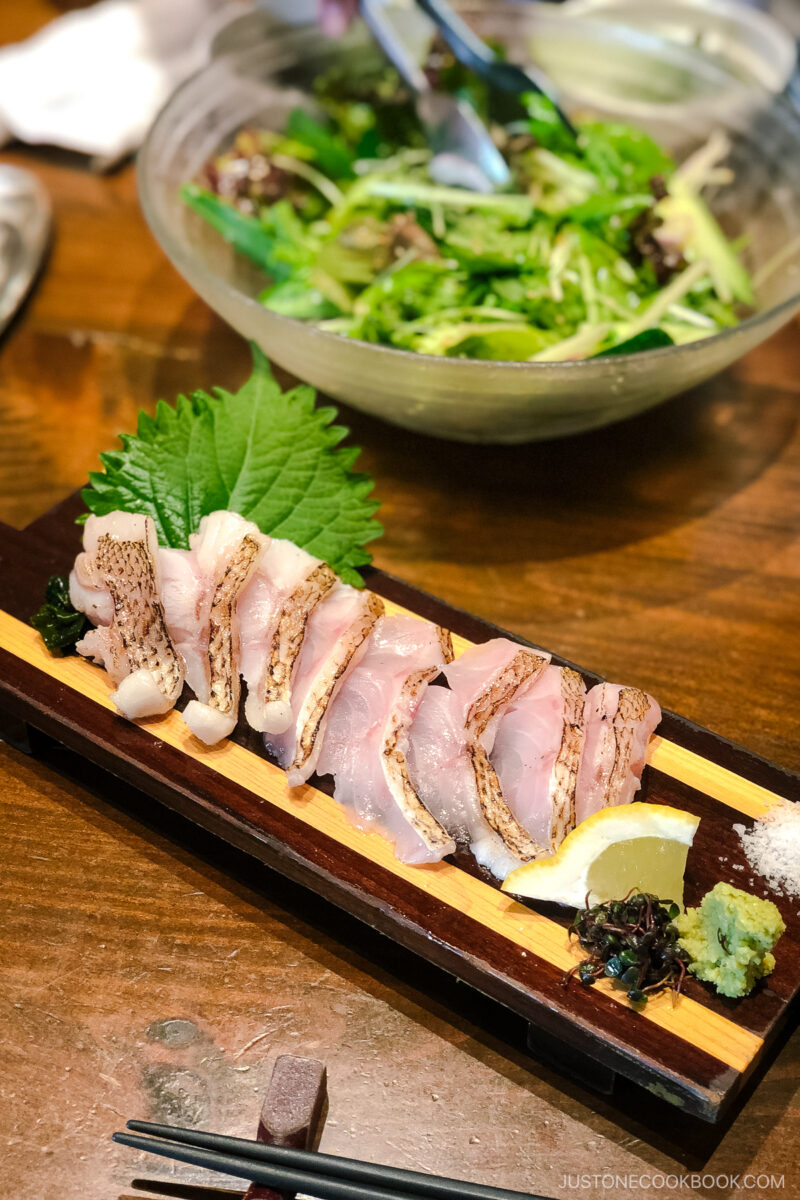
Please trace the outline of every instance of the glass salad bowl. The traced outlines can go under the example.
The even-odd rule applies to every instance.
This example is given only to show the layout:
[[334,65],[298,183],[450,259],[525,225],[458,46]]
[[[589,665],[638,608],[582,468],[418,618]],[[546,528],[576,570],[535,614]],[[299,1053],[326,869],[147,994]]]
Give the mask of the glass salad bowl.
[[[604,117],[632,118],[682,160],[718,127],[729,135],[734,182],[705,195],[728,236],[747,239],[743,259],[753,276],[757,310],[738,325],[700,341],[605,358],[555,362],[498,362],[424,355],[349,338],[265,309],[257,300],[266,278],[180,200],[180,187],[195,177],[205,161],[228,146],[242,126],[282,129],[291,109],[308,102],[314,77],[334,64],[377,53],[365,31],[355,26],[342,41],[327,40],[315,27],[279,26],[263,16],[245,31],[244,48],[231,48],[178,89],[159,116],[139,157],[140,196],[147,221],[174,265],[211,307],[244,336],[255,341],[271,359],[327,395],[387,421],[431,435],[472,442],[515,443],[573,434],[630,417],[710,378],[762,342],[800,310],[800,121],[789,105],[732,80],[697,52],[597,18],[554,19],[541,13],[541,5],[472,1],[460,10],[483,36],[500,40],[524,56],[526,46],[552,47],[547,61],[567,103],[587,105]],[[579,63],[579,85],[570,86],[569,61]]]

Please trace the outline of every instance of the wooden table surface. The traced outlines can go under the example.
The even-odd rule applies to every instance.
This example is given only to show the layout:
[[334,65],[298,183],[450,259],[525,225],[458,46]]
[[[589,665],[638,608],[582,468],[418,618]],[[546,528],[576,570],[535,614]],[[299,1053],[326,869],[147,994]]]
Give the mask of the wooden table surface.
[[[321,907],[301,891],[198,838],[176,820],[155,812],[149,829],[128,814],[125,793],[99,776],[85,777],[63,752],[33,760],[6,746],[0,748],[0,893],[0,1131],[4,1195],[19,1200],[102,1200],[128,1193],[134,1175],[190,1180],[200,1173],[151,1164],[108,1141],[129,1116],[192,1122],[251,1136],[275,1054],[289,1051],[325,1058],[332,1099],[324,1148],[563,1197],[579,1191],[623,1197],[756,1195],[747,1173],[785,1177],[780,1195],[800,1196],[799,1036],[791,1037],[728,1130],[690,1129],[631,1094],[601,1100],[526,1056],[503,1013],[434,972],[422,972],[373,934]],[[385,535],[374,547],[377,565],[613,678],[647,687],[662,703],[789,767],[800,770],[800,448],[797,328],[795,324],[712,383],[628,424],[568,441],[509,449],[465,447],[427,440],[345,411],[381,500]],[[137,411],[196,386],[237,385],[247,373],[247,348],[183,283],[153,241],[138,210],[133,167],[100,179],[67,155],[7,148],[1,160],[29,166],[49,189],[55,207],[55,244],[37,290],[0,345],[0,519],[21,527],[78,486],[119,431],[133,428]],[[25,35],[55,9],[34,4],[0,6],[4,40]]]

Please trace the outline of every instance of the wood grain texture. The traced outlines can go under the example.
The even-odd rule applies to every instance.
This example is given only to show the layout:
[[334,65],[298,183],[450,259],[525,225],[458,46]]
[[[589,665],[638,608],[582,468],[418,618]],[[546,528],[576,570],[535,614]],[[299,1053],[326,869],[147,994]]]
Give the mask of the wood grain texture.
[[[567,441],[515,448],[464,447],[415,436],[345,410],[346,421],[365,450],[360,464],[376,478],[386,535],[375,547],[376,561],[383,569],[605,674],[646,688],[667,706],[789,767],[800,768],[800,713],[788,701],[800,663],[800,471],[796,360],[796,324],[715,381],[632,422]],[[134,427],[136,411],[196,386],[237,385],[247,374],[247,349],[183,284],[153,243],[137,207],[133,169],[102,180],[52,157],[16,150],[7,159],[32,166],[50,189],[56,206],[57,236],[45,276],[4,350],[0,388],[0,518],[20,527],[81,484],[120,430]],[[745,661],[773,663],[772,672],[748,671],[748,705],[736,703]]]
[[[220,775],[223,785],[204,784],[213,801],[239,815],[230,783],[309,826],[322,844],[331,841],[362,859],[354,865],[353,878],[361,877],[367,890],[378,875],[387,873],[422,893],[431,918],[435,915],[426,898],[442,901],[441,922],[432,920],[426,932],[445,940],[454,914],[459,913],[480,927],[470,929],[467,944],[477,948],[488,929],[510,944],[500,949],[499,971],[513,970],[513,946],[534,958],[533,971],[541,971],[543,962],[555,969],[550,978],[556,982],[582,957],[571,948],[562,925],[516,902],[489,883],[446,861],[415,868],[399,861],[384,838],[357,830],[331,797],[311,786],[289,789],[283,772],[250,750],[229,740],[209,749],[192,736],[175,710],[160,719],[141,723],[138,730],[156,739],[156,747],[145,747],[141,755],[157,761],[166,745],[179,751],[179,757],[161,769],[168,782],[173,763],[177,763],[183,785],[192,788],[205,770]],[[676,1005],[667,994],[649,1003],[640,1016],[699,1050],[703,1050],[739,1073],[747,1072],[762,1050],[762,1038],[688,996]],[[33,630],[0,611],[0,648],[113,714],[112,685],[106,674],[83,660],[50,656]],[[578,1020],[592,1021],[582,1013],[582,1000],[602,994],[612,1007],[602,1023],[605,1029],[624,1032],[632,1014],[624,996],[603,980],[590,991],[574,986],[560,1007],[575,1011]],[[245,815],[264,830],[271,828],[268,815],[250,802]],[[78,727],[87,707],[74,697],[66,702]],[[202,769],[200,775],[180,771],[180,755],[188,757]],[[307,853],[308,838],[287,839],[287,849]],[[1,659],[5,677],[18,676],[18,667]],[[325,858],[341,864],[342,856],[329,847]],[[89,726],[98,732],[97,722],[88,708]],[[558,1004],[558,991],[551,988],[550,1003]],[[120,720],[115,719],[111,725],[113,738]],[[386,882],[381,889],[392,893],[392,885]],[[621,1005],[624,1017],[613,1010]],[[122,760],[116,770],[125,771]]]
[[[764,989],[736,1006],[723,1001],[692,980],[677,1006],[664,996],[635,1014],[610,986],[564,989],[562,976],[575,960],[561,924],[530,907],[513,902],[468,859],[415,868],[397,861],[384,839],[353,829],[341,808],[316,786],[288,789],[284,775],[266,761],[258,739],[241,723],[232,740],[209,749],[192,737],[176,711],[135,727],[115,716],[107,674],[81,659],[49,655],[35,631],[8,612],[0,612],[0,693],[6,707],[230,841],[253,853],[433,961],[457,973],[532,1021],[591,1047],[592,1056],[709,1120],[719,1119],[762,1053],[762,1038],[772,1044],[800,987],[800,927],[788,911],[781,965]],[[687,868],[687,901],[697,900],[720,876],[739,885],[731,812],[693,783],[691,772],[681,781],[649,768],[642,788],[646,797],[691,809],[706,818]],[[45,560],[58,561],[77,532],[70,520],[77,498],[50,513],[23,536],[5,530],[7,557],[15,562],[0,589],[9,609],[20,611],[21,598],[45,584]],[[662,729],[706,746],[712,764],[691,751],[682,764],[699,767],[701,784],[711,771],[738,782],[738,799],[757,807],[770,790],[736,776],[731,768],[748,754],[667,714]],[[483,641],[496,631],[423,595],[403,594],[403,585],[374,571],[369,582],[395,606],[400,597],[455,634],[461,650],[468,640]],[[800,781],[758,759],[749,771],[788,796],[797,795]],[[727,803],[737,799],[729,785]]]

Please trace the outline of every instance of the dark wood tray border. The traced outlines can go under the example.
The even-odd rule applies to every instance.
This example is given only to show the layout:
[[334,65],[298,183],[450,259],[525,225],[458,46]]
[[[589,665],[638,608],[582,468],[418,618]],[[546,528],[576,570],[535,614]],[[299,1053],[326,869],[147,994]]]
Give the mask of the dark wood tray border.
[[[363,861],[343,869],[341,848],[315,830],[316,854],[308,845],[307,829],[299,840],[306,843],[302,854],[288,844],[298,837],[280,837],[241,813],[247,806],[241,796],[235,809],[222,806],[200,765],[168,746],[162,746],[157,767],[141,749],[142,732],[85,700],[95,710],[90,721],[82,723],[75,693],[22,661],[0,651],[0,696],[4,710],[53,738],[224,841],[296,881],[526,1018],[541,1038],[543,1034],[645,1087],[661,1080],[687,1111],[707,1121],[718,1122],[726,1114],[747,1077],[685,1042],[676,1056],[675,1038],[640,1017],[643,1053],[605,1029],[598,1038],[598,1027],[609,1023],[592,1010],[591,993],[583,990],[589,1004],[583,1015],[568,1021],[552,1007],[552,977],[544,987],[521,981],[518,972],[488,972],[477,953],[466,953],[430,936],[426,914],[413,904],[400,914],[394,876],[364,892]],[[39,590],[50,572],[68,567],[74,551],[64,536],[81,504],[73,496],[21,533],[0,526],[0,563],[4,568],[0,592],[1,606],[23,620],[31,606],[20,572],[7,570],[22,557],[28,582],[38,577]],[[660,731],[669,738],[757,783],[794,799],[800,795],[800,778],[669,712]],[[496,634],[524,640],[450,607],[390,576],[372,570],[367,584],[385,597],[444,624],[468,639],[480,642]],[[499,937],[463,916],[462,945],[484,946],[487,935]],[[788,1015],[788,1005],[768,1035],[772,1045]],[[528,966],[551,976],[554,969],[541,960]],[[178,782],[190,763],[191,786]],[[627,1033],[636,1014],[624,1014]],[[288,829],[293,819],[281,813],[281,823]],[[598,676],[582,671],[587,680],[596,681]]]

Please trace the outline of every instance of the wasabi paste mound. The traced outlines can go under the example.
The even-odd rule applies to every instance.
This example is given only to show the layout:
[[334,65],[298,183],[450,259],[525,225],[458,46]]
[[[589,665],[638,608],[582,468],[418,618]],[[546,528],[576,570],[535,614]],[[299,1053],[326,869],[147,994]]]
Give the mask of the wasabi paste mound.
[[699,979],[712,983],[720,994],[735,998],[749,994],[758,980],[772,973],[776,960],[771,952],[785,929],[779,910],[771,901],[761,899],[721,881],[704,896],[699,907],[688,909],[676,919],[680,944],[690,957],[689,971]]

